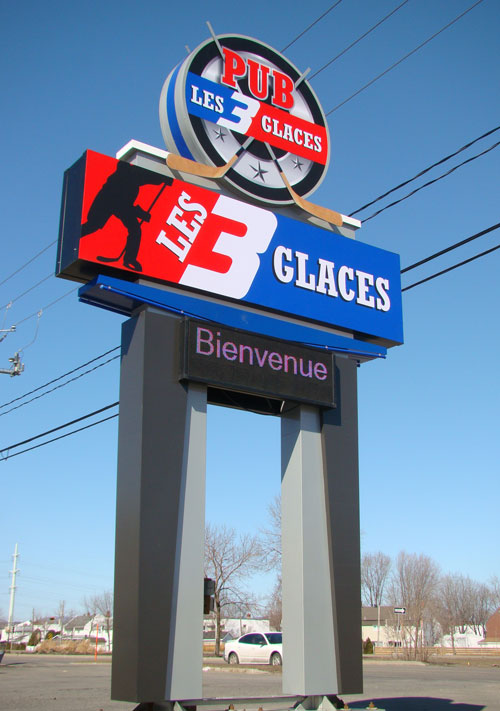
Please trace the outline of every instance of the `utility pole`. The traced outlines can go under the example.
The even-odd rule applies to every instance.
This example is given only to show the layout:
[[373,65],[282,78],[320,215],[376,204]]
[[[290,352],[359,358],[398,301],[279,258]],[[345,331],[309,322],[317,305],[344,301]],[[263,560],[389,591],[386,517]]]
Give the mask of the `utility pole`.
[[11,640],[11,634],[13,631],[13,621],[14,607],[16,584],[15,586],[16,575],[19,571],[17,568],[17,558],[19,557],[18,550],[18,545],[16,542],[13,558],[13,568],[11,572],[12,576],[12,582],[10,588],[10,601],[9,608],[8,627],[9,631],[8,638],[9,643]]
[[59,643],[61,643],[63,635],[63,624],[64,614],[65,602],[61,600],[60,604],[59,613],[59,624],[60,628],[59,637]]
[[9,362],[13,365],[8,369],[0,368],[0,374],[7,374],[13,376],[20,375],[24,370],[24,365],[21,361],[19,351],[11,358],[9,358]]

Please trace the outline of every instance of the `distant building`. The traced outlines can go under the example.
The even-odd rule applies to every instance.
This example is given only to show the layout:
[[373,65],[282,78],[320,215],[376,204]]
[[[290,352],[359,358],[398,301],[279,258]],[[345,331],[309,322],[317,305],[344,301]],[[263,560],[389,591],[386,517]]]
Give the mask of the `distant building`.
[[406,615],[399,615],[394,612],[394,607],[388,606],[362,606],[362,638],[364,642],[369,638],[375,647],[397,647],[401,646],[400,624],[407,625],[408,621],[402,618],[406,618]]
[[486,635],[482,646],[500,647],[500,608],[498,608],[486,622]]
[[64,640],[73,640],[78,641],[88,639],[95,640],[97,632],[100,641],[106,644],[108,649],[112,647],[113,632],[112,628],[113,624],[112,618],[109,619],[109,640],[108,636],[108,619],[102,615],[80,615],[63,622],[62,635],[58,618],[51,617],[15,623],[10,631],[6,626],[0,632],[0,642],[10,641],[17,644],[29,644],[32,633],[38,631],[40,641],[47,639],[48,635]]

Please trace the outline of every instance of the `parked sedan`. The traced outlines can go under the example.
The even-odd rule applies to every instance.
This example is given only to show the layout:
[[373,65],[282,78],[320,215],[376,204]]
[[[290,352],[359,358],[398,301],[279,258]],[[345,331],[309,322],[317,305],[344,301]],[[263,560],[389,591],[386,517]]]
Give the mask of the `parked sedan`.
[[248,663],[282,665],[282,632],[268,632],[266,633],[248,633],[235,640],[232,640],[225,643],[224,658],[229,664],[250,664]]

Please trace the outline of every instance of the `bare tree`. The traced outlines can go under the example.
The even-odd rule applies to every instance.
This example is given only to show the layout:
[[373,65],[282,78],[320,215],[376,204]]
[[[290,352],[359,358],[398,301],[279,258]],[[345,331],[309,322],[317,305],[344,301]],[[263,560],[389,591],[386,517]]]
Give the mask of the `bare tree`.
[[269,522],[267,527],[261,530],[263,555],[264,561],[268,570],[275,570],[277,575],[274,587],[268,599],[266,613],[269,619],[270,625],[273,629],[280,630],[282,618],[282,577],[281,573],[282,557],[281,516],[281,497],[278,493],[268,505],[267,509]]
[[462,633],[471,628],[476,634],[486,635],[486,622],[498,606],[494,580],[488,585],[474,581],[470,577],[457,574],[444,576],[441,580],[436,598],[435,607],[436,615],[445,634],[450,634],[453,651],[454,649],[454,637],[457,630]]
[[269,599],[266,613],[268,617],[271,628],[275,630],[281,630],[282,616],[282,579],[280,574],[278,577]]
[[83,603],[89,614],[93,615],[100,614],[105,618],[107,636],[108,650],[110,649],[110,635],[113,604],[113,591],[107,590],[102,593],[84,598]]
[[500,607],[500,580],[497,576],[493,576],[490,580],[491,600],[492,600],[493,612]]
[[237,536],[235,530],[222,526],[207,524],[205,531],[205,576],[213,579],[215,583],[214,606],[216,622],[215,651],[216,656],[220,656],[221,620],[221,613],[223,608],[233,603],[243,604],[245,600],[251,600],[251,596],[242,587],[245,579],[257,570],[262,559],[262,551],[259,538],[248,534]]
[[431,613],[432,606],[439,581],[439,569],[436,563],[429,557],[425,555],[409,554],[403,551],[398,554],[389,588],[389,594],[393,605],[406,607],[408,623],[405,634],[401,636],[408,641],[408,647],[414,658],[417,659],[418,647],[422,650],[424,641],[423,636],[424,621],[427,613]]
[[381,552],[363,554],[361,562],[361,582],[362,596],[364,604],[371,606],[377,606],[381,605],[384,597],[384,591],[391,567],[391,561],[390,557]]
[[268,569],[281,571],[282,540],[281,537],[281,498],[278,493],[268,505],[267,509],[269,520],[269,525],[265,528],[261,529],[263,558]]
[[486,623],[489,618],[497,608],[494,591],[492,587],[485,584],[471,581],[473,591],[471,605],[472,612],[470,620],[470,624],[476,634],[486,635]]
[[464,623],[464,613],[463,584],[461,576],[455,575],[447,575],[441,578],[435,599],[434,608],[435,614],[438,621],[444,634],[449,634],[451,639],[453,654],[455,654],[455,635],[457,627]]

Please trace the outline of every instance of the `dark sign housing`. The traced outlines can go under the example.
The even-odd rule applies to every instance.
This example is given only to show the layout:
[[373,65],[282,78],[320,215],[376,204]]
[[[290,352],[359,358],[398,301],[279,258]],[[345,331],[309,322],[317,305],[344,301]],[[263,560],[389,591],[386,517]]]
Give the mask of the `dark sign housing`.
[[334,390],[334,358],[333,353],[300,346],[292,343],[224,327],[219,324],[189,320],[185,320],[184,352],[180,379],[188,379],[231,390],[288,400],[293,400],[331,407],[335,407]]

